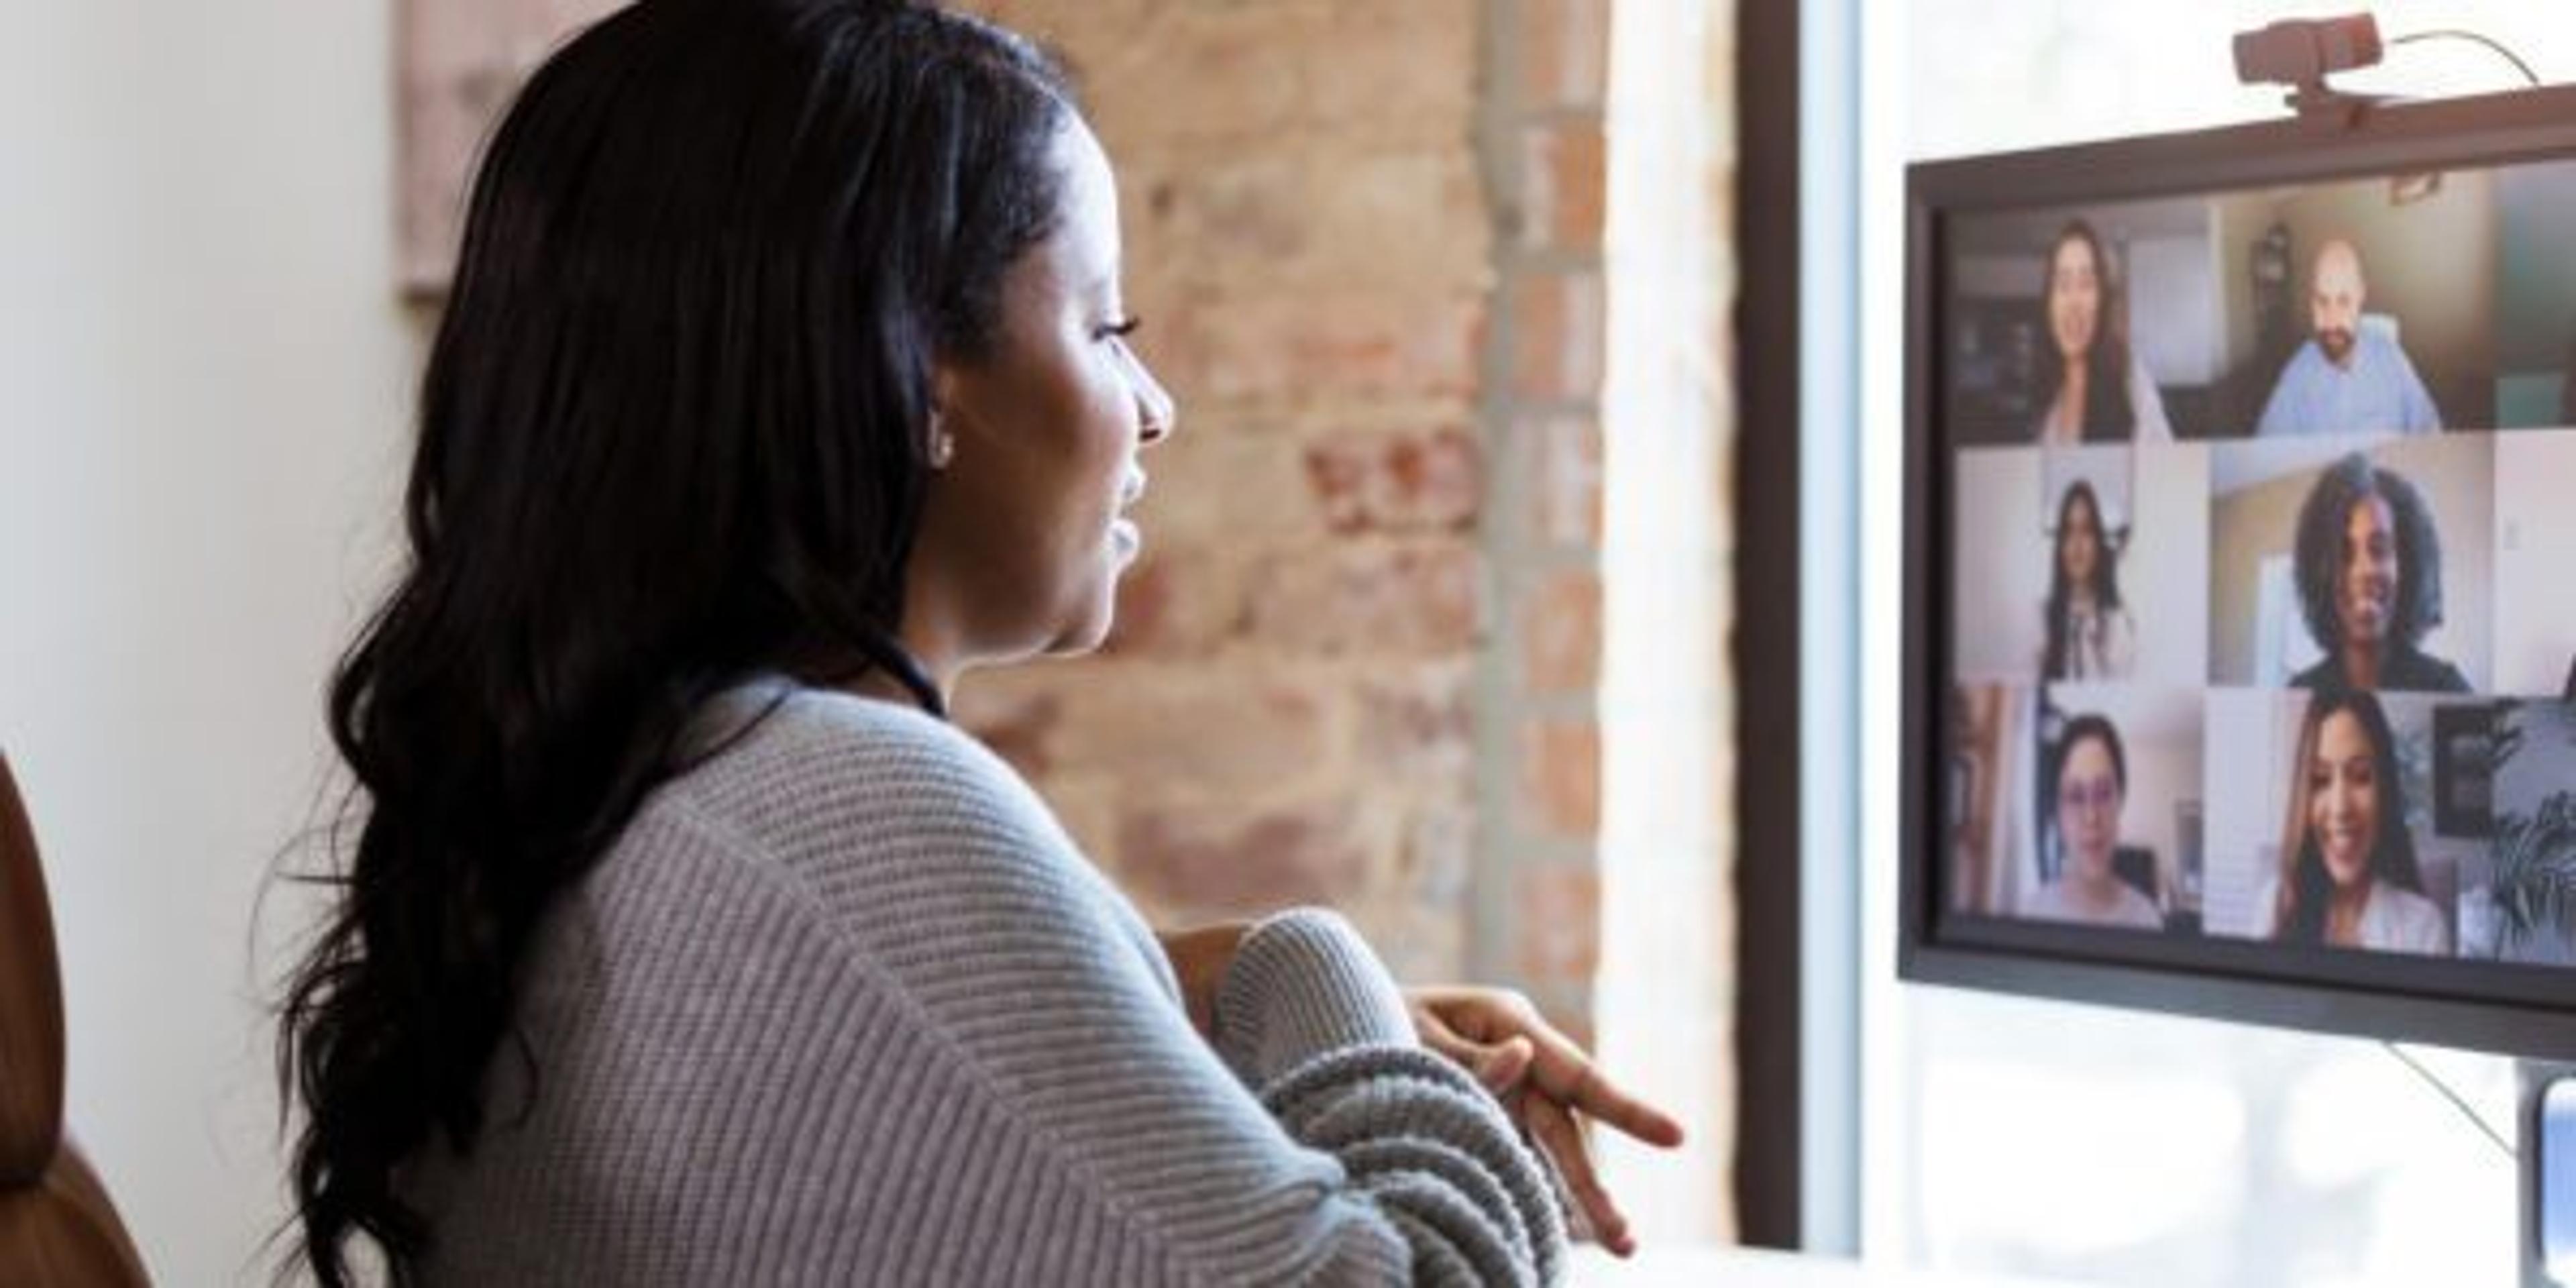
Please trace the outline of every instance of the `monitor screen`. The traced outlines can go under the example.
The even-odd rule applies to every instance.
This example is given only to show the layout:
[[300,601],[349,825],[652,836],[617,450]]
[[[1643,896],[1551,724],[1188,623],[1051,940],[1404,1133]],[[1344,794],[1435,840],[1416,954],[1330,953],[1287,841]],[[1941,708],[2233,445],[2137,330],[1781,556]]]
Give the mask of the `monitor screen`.
[[2576,157],[2576,90],[2387,109],[2350,132],[2289,123],[1914,167],[1909,253],[1908,822],[1905,970],[1923,978],[2516,1051],[2565,1053],[2576,1025]]

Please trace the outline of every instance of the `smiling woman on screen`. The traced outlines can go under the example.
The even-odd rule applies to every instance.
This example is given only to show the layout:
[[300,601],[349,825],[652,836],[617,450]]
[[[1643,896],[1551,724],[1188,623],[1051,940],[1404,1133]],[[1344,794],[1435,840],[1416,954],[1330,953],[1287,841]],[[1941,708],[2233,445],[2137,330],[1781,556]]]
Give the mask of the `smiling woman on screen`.
[[2169,441],[2173,437],[2157,386],[2127,340],[2125,298],[2100,238],[2085,220],[2069,222],[2053,241],[2044,266],[2041,305],[2051,349],[2043,362],[2041,410],[2035,438],[2043,445],[2071,445],[2089,440]]
[[2291,680],[2293,687],[2466,692],[2470,683],[2455,666],[2418,648],[2422,636],[2442,623],[2441,552],[2438,531],[2422,494],[2403,477],[2354,452],[2322,472],[2303,504],[2296,526],[2294,573],[2304,620],[2325,658]]
[[2394,735],[2376,698],[2367,692],[2328,689],[2312,696],[2303,720],[2279,873],[2270,892],[2273,938],[2290,943],[2438,955],[2451,951],[2450,926],[2438,906],[2424,894],[2412,838],[2407,826]]

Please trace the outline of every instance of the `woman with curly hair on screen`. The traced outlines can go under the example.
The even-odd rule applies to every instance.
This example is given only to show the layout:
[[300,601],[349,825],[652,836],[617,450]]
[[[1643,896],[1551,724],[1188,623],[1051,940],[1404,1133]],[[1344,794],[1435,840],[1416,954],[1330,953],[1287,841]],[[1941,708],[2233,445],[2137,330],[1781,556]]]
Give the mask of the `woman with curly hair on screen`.
[[2447,917],[2424,893],[2405,809],[2394,735],[2376,697],[2358,690],[2325,690],[2311,696],[2302,724],[2278,873],[2270,889],[2272,938],[2289,943],[2448,956],[2452,941]]
[[1140,455],[1176,431],[1176,407],[1131,343],[1113,172],[1058,66],[1025,40],[972,17],[902,0],[640,0],[574,38],[537,71],[494,134],[476,182],[456,278],[424,376],[405,511],[407,564],[335,675],[328,716],[357,810],[324,878],[330,913],[286,997],[280,1066],[299,1113],[290,1180],[301,1271],[334,1288],[381,1264],[397,1285],[1545,1283],[1562,1277],[1569,1209],[1622,1253],[1631,1240],[1589,1167],[1587,1117],[1668,1145],[1680,1129],[1620,1091],[1520,997],[1485,990],[1401,990],[1346,919],[1317,909],[1158,934],[1088,860],[1027,782],[945,717],[953,690],[971,670],[1097,647],[1139,540]]
[[2294,566],[2300,605],[2309,631],[2326,657],[2291,680],[2293,687],[2467,692],[2470,683],[2453,664],[2419,650],[2419,640],[2443,620],[2440,541],[2430,509],[2417,488],[2401,476],[2353,452],[2323,471],[2303,504],[2296,527]]

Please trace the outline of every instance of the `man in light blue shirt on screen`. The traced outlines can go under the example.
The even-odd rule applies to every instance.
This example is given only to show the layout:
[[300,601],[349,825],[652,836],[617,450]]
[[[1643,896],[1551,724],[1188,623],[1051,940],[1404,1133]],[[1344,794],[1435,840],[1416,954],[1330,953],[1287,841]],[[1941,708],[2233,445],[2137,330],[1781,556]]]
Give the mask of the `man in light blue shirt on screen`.
[[2367,288],[2358,251],[2349,241],[2336,237],[2319,248],[2312,273],[2311,310],[2313,335],[2284,368],[2257,424],[2258,435],[2394,432],[2414,434],[2440,432],[2440,417],[2425,386],[2396,340],[2360,326]]

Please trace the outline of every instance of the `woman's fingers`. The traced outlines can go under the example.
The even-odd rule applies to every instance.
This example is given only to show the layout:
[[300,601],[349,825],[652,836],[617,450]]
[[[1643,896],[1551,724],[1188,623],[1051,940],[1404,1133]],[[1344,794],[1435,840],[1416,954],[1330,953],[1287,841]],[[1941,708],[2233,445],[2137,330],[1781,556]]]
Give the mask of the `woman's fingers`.
[[1668,1149],[1680,1145],[1684,1133],[1678,1121],[1612,1082],[1570,1039],[1542,1024],[1532,1035],[1535,1054],[1529,1071],[1532,1082],[1549,1097],[1645,1143]]
[[1603,1247],[1622,1258],[1631,1255],[1636,1245],[1625,1218],[1600,1181],[1578,1117],[1559,1103],[1541,1096],[1523,1101],[1522,1119],[1534,1142],[1550,1157],[1582,1220]]
[[1634,1252],[1635,1241],[1626,1219],[1600,1180],[1586,1133],[1587,1119],[1597,1119],[1645,1143],[1670,1149],[1682,1143],[1681,1124],[1607,1078],[1584,1051],[1515,993],[1486,989],[1420,989],[1407,996],[1423,1044],[1469,1070],[1512,1111],[1534,1147],[1548,1159],[1566,1195],[1571,1225],[1578,1238],[1587,1236],[1622,1258]]
[[1550,1024],[1518,994],[1493,989],[1433,988],[1413,990],[1408,999],[1424,1043],[1469,1069],[1498,1096],[1520,1088],[1524,1079],[1542,1094],[1648,1144],[1671,1149],[1681,1143],[1684,1129],[1671,1117],[1608,1079],[1577,1044]]
[[1527,1038],[1513,1037],[1493,1046],[1485,1048],[1477,1063],[1471,1063],[1469,1067],[1476,1070],[1480,1081],[1495,1095],[1502,1096],[1518,1088],[1526,1077],[1535,1058],[1535,1048]]
[[1527,1075],[1535,1054],[1535,1047],[1526,1037],[1510,1036],[1498,1041],[1480,1041],[1464,1036],[1437,1011],[1426,1005],[1413,1008],[1417,1032],[1426,1046],[1468,1070],[1490,1092],[1499,1097],[1516,1090]]

